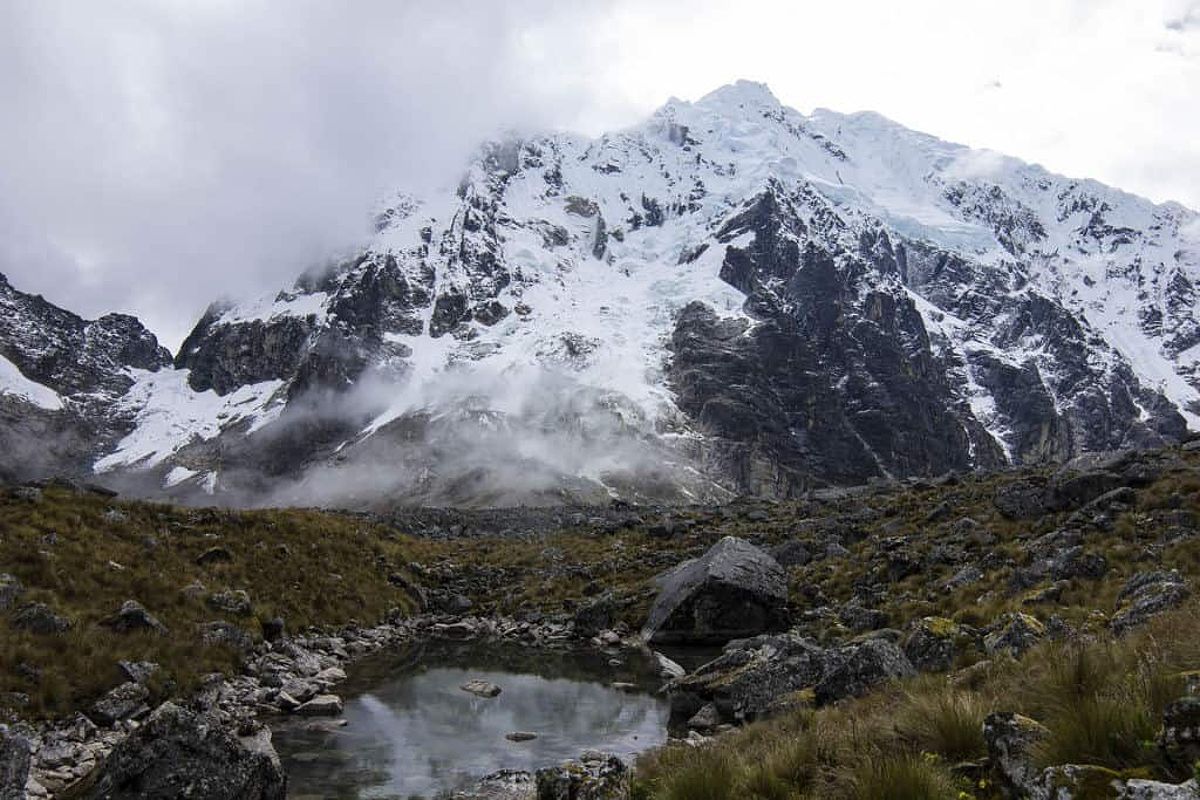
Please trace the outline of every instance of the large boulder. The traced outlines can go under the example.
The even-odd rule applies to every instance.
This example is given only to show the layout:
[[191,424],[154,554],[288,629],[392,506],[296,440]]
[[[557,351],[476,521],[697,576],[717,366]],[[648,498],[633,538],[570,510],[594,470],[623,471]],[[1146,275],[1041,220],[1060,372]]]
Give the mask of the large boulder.
[[825,672],[826,650],[812,640],[792,632],[776,636],[762,636],[742,642],[732,643],[722,655],[691,673],[668,684],[672,719],[678,723],[688,719],[707,704],[712,704],[724,720],[742,722],[766,716],[777,702],[787,700],[788,696],[812,687],[821,680]]
[[880,683],[915,674],[914,667],[896,644],[883,638],[868,639],[825,649],[812,640],[793,632],[774,636],[763,636],[731,644],[722,655],[690,674],[668,684],[672,720],[677,723],[687,719],[710,703],[720,715],[722,721],[743,722],[761,718],[801,703],[825,704],[849,697],[859,696]]
[[699,558],[685,562],[658,579],[660,590],[642,632],[643,639],[655,643],[713,644],[754,635],[782,626],[788,597],[786,572],[769,554],[742,539],[726,536]]
[[171,703],[163,703],[147,718],[144,724],[117,745],[98,770],[86,779],[87,785],[79,796],[85,800],[172,800],[183,797],[205,798],[209,800],[283,800],[286,793],[286,779],[265,727],[254,736],[238,737],[225,730],[212,718],[191,712]]

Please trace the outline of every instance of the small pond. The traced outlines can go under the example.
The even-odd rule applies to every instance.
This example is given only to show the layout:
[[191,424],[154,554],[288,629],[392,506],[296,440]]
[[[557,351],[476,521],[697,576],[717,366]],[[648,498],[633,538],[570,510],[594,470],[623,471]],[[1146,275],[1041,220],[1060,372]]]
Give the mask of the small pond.
[[[635,651],[620,651],[620,665],[608,663],[613,656],[590,650],[543,650],[512,644],[457,642],[429,642],[373,656],[355,665],[339,692],[345,701],[346,727],[330,730],[329,720],[288,718],[275,727],[275,743],[289,778],[290,798],[386,798],[433,797],[447,791],[471,787],[483,776],[500,769],[534,770],[577,757],[585,750],[596,749],[628,756],[665,742],[669,712],[665,698],[653,693],[663,684],[652,658]],[[503,691],[495,698],[481,698],[459,688],[474,678],[494,683]],[[518,731],[535,732],[536,740],[512,742],[505,735]],[[627,690],[611,687],[617,682],[635,685]]]

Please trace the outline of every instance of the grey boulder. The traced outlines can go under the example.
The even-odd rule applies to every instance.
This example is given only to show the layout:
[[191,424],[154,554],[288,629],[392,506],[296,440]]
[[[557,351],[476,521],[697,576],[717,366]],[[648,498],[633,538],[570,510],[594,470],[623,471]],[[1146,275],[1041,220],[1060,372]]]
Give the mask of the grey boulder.
[[239,737],[225,730],[212,718],[191,712],[168,702],[158,707],[141,726],[118,744],[97,771],[87,778],[87,786],[79,796],[85,800],[172,800],[183,797],[202,797],[208,800],[283,800],[286,793],[286,779],[266,728],[253,736]]
[[642,639],[655,643],[717,644],[782,627],[788,598],[786,573],[777,561],[766,552],[742,539],[726,536],[700,557],[683,563],[658,578],[659,593],[642,630]]

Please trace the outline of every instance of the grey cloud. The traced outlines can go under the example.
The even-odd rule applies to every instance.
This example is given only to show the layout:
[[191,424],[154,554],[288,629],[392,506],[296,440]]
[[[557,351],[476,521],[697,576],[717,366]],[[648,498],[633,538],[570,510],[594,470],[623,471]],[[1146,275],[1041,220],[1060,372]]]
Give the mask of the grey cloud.
[[[175,345],[210,298],[273,291],[315,261],[363,240],[371,204],[386,190],[452,176],[477,141],[502,126],[563,126],[588,98],[582,81],[593,46],[588,35],[606,4],[593,4],[589,13],[545,0],[508,2],[306,2],[155,3],[118,0],[101,3],[20,0],[0,6],[0,98],[6,121],[0,128],[0,269],[19,286],[88,315],[119,309],[136,313]],[[546,59],[564,59],[561,79]]]

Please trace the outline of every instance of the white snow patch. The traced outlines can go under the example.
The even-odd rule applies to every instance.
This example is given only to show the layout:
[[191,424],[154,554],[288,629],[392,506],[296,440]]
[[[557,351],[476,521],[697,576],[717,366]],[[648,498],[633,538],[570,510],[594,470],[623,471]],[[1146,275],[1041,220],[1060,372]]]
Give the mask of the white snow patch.
[[170,488],[175,486],[198,474],[198,472],[181,466],[176,466],[170,470],[164,478],[163,487]]
[[242,387],[223,397],[212,390],[197,393],[187,385],[188,370],[163,369],[158,372],[131,370],[136,382],[118,403],[135,413],[135,428],[117,446],[113,452],[97,461],[94,468],[97,473],[127,466],[148,467],[160,463],[182,447],[195,440],[208,440],[218,435],[223,427],[245,419],[250,421],[252,430],[266,424],[283,410],[283,402],[271,400],[284,381],[274,380]]
[[63,406],[62,398],[51,389],[24,376],[13,362],[0,355],[0,393],[19,397],[41,408],[54,411],[61,410]]

